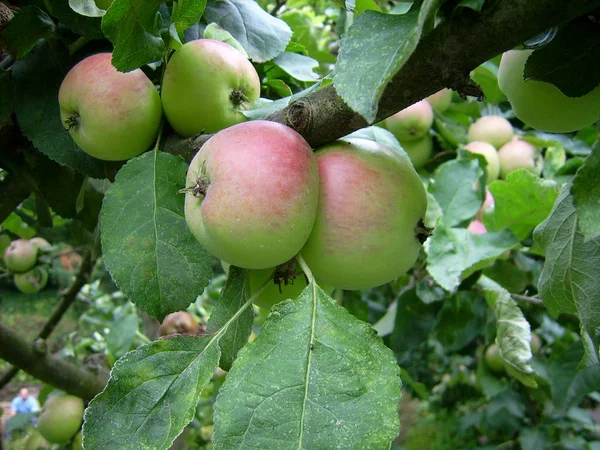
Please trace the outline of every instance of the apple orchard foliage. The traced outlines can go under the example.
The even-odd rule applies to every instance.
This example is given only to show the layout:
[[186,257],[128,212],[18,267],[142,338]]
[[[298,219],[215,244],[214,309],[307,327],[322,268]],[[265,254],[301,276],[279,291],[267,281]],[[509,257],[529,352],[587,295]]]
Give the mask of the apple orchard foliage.
[[[475,304],[484,303],[495,320],[497,352],[508,376],[533,389],[542,376],[532,364],[530,325],[506,285],[481,272],[510,253],[538,280],[530,284],[551,311],[578,315],[585,352],[580,375],[575,375],[563,405],[574,405],[586,393],[600,389],[596,331],[600,324],[597,272],[600,265],[600,211],[598,207],[600,152],[592,126],[570,136],[543,133],[521,125],[513,142],[505,126],[500,136],[488,136],[484,126],[468,128],[481,115],[504,115],[520,125],[520,110],[531,112],[531,103],[511,109],[496,80],[498,66],[487,62],[472,73],[487,98],[480,108],[475,102],[459,101],[442,114],[423,103],[427,123],[395,124],[392,116],[385,123],[396,135],[375,125],[350,135],[385,145],[406,159],[412,144],[423,138],[425,156],[419,165],[428,205],[423,224],[433,230],[408,278],[400,278],[401,291],[375,329],[332,298],[329,286],[318,286],[301,258],[297,263],[307,276],[294,298],[275,305],[254,342],[248,343],[254,320],[252,304],[263,292],[246,270],[231,266],[220,300],[210,316],[205,334],[160,339],[128,352],[114,364],[107,387],[86,408],[82,440],[88,449],[167,448],[193,418],[201,394],[219,366],[229,372],[214,405],[214,448],[388,448],[399,430],[400,368],[396,361],[434,330],[450,348],[461,349],[473,340],[482,321]],[[116,284],[137,307],[159,320],[194,303],[213,277],[213,256],[199,244],[185,222],[183,189],[189,163],[170,152],[166,135],[151,150],[122,163],[101,161],[83,152],[63,129],[57,100],[60,86],[70,68],[92,53],[112,52],[112,63],[121,72],[142,70],[159,86],[171,50],[202,37],[226,42],[244,52],[258,70],[263,97],[244,113],[248,119],[263,119],[295,100],[333,83],[346,104],[373,123],[384,87],[406,62],[431,25],[439,4],[431,0],[388,14],[367,10],[380,8],[356,2],[354,20],[349,11],[339,10],[334,18],[342,37],[338,59],[326,50],[335,38],[324,20],[290,4],[276,15],[266,13],[274,6],[246,0],[182,0],[174,4],[117,0],[105,12],[90,0],[52,1],[52,10],[31,4],[22,8],[1,36],[16,59],[9,72],[0,68],[0,124],[13,114],[21,131],[37,151],[50,158],[42,168],[59,180],[56,187],[40,176],[36,193],[48,208],[74,220],[74,229],[91,245],[100,237],[104,262]],[[569,72],[550,73],[537,52],[573,53],[573,36],[582,33],[586,48],[595,48],[587,26],[563,28],[547,46],[533,52],[522,70],[535,80],[552,82],[569,94]],[[488,139],[499,151],[501,181],[488,176],[488,157],[463,146]],[[521,169],[506,173],[501,158],[516,146],[528,148],[529,157],[515,163]],[[581,77],[573,103],[597,95],[598,78]],[[461,2],[455,10],[479,14],[485,2]],[[172,93],[163,91],[163,104],[172,95],[176,104],[189,95],[176,84]],[[467,227],[477,215],[488,232],[473,234]],[[494,207],[480,212],[487,188],[494,199]],[[107,192],[88,179],[115,179]],[[592,117],[582,127],[598,119],[600,104],[591,102]],[[518,92],[514,101],[536,101]],[[2,155],[0,165],[11,169],[10,160]]]

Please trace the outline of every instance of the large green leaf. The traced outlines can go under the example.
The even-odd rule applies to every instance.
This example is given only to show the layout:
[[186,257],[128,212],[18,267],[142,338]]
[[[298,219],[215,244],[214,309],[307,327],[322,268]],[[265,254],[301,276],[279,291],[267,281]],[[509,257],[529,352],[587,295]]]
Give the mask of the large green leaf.
[[169,339],[162,339],[136,349],[117,361],[111,373],[111,377],[104,391],[93,399],[85,413],[84,434],[84,447],[98,450],[167,449],[184,428],[193,418],[202,390],[210,380],[219,362],[219,349],[216,343],[217,336],[193,337],[176,336]]
[[69,5],[72,10],[83,16],[90,17],[102,17],[106,12],[102,9],[98,8],[94,0],[69,0]]
[[102,245],[105,264],[120,289],[137,305],[149,314],[161,320],[165,315],[185,308],[200,295],[210,279],[212,258],[200,245],[189,230],[185,222],[183,211],[184,196],[177,193],[185,184],[187,165],[183,159],[170,154],[152,151],[131,160],[120,170],[114,183],[106,195],[101,216]]
[[213,443],[216,449],[266,448],[271,449],[298,449],[341,448],[388,449],[399,431],[398,406],[400,398],[400,371],[393,354],[382,342],[370,325],[358,320],[335,302],[318,286],[310,284],[297,299],[285,301],[274,307],[257,338],[241,350],[218,395],[215,406]]
[[34,46],[40,39],[52,36],[56,32],[56,27],[53,21],[45,12],[36,6],[29,5],[24,7],[18,11],[2,32],[2,36],[8,49],[19,59],[23,57],[32,50]]
[[522,239],[528,238],[534,228],[547,218],[559,193],[559,185],[553,181],[543,179],[524,169],[509,173],[505,181],[495,181],[489,185],[489,189],[493,196],[495,205],[491,212],[484,215],[484,223],[488,231],[499,231],[505,228],[509,228],[517,238]]
[[[94,0],[52,0],[52,14],[58,19],[60,23],[76,33],[90,38],[99,39],[106,39],[101,28],[101,16],[105,12],[97,8]],[[92,8],[97,11],[97,17],[90,14],[81,15],[80,11],[86,10],[91,13]],[[71,6],[77,3],[78,12]]]
[[186,29],[199,21],[203,13],[206,6],[207,0],[181,0],[176,3],[171,20],[175,25],[177,30],[181,35],[185,29]]
[[584,235],[586,240],[596,238],[600,238],[600,206],[598,200],[600,197],[600,177],[597,176],[600,171],[600,142],[594,148],[592,154],[588,156],[584,164],[578,171],[574,179],[571,189],[574,203],[579,219],[579,226]]
[[391,15],[369,10],[360,15],[342,38],[334,82],[337,92],[352,109],[362,115],[369,123],[373,123],[377,115],[379,99],[391,78],[399,71],[416,47],[421,37],[425,22],[435,9],[438,0],[425,0],[421,2],[416,2],[408,13],[401,15]]

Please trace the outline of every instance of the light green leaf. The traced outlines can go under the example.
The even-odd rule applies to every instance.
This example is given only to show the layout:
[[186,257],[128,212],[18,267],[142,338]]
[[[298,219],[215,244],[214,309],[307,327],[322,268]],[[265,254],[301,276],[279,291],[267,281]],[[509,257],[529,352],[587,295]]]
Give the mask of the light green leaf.
[[219,362],[219,349],[216,343],[216,337],[190,337],[176,336],[168,339],[162,339],[136,349],[117,361],[111,372],[111,377],[104,391],[93,399],[85,413],[84,434],[84,447],[98,450],[167,449],[193,418],[202,390],[210,380]]
[[171,22],[174,23],[179,34],[182,35],[185,30],[199,21],[206,7],[207,0],[179,0],[174,8],[171,18]]
[[361,138],[374,141],[384,145],[395,151],[405,158],[410,161],[410,158],[393,134],[387,130],[378,126],[370,126],[356,131],[344,137],[347,138]]
[[519,433],[519,443],[521,446],[522,450],[537,450],[542,449],[549,448],[551,443],[550,438],[543,428],[528,428],[524,427]]
[[104,15],[106,11],[97,7],[95,0],[69,0],[69,5],[71,9],[81,15],[88,17],[100,17]]
[[484,93],[486,103],[490,103],[496,105],[506,100],[506,96],[501,91],[499,87],[497,78],[498,72],[498,67],[491,62],[485,62],[471,72],[471,77],[475,83],[476,83],[480,86]]
[[463,279],[475,271],[488,265],[490,261],[498,257],[507,250],[513,249],[519,243],[509,231],[495,233],[473,234],[463,228],[448,228],[442,225],[438,225],[433,234],[425,243],[424,247],[428,255],[428,263],[427,270],[440,286],[450,292],[454,291]]
[[421,37],[424,24],[437,5],[437,0],[425,0],[421,3],[415,3],[408,13],[401,15],[390,15],[368,10],[360,15],[342,38],[334,82],[337,92],[352,109],[360,114],[370,123],[374,123],[377,113],[379,100],[389,81],[401,68],[415,49]]
[[101,216],[102,246],[105,263],[115,282],[131,301],[149,314],[161,320],[165,315],[185,308],[200,295],[210,279],[212,258],[200,245],[189,230],[184,219],[183,208],[184,196],[177,193],[185,184],[187,165],[182,158],[162,152],[149,152],[130,160],[119,172],[114,183],[106,195]]
[[524,169],[520,169],[508,174],[506,181],[496,180],[488,186],[494,198],[495,206],[488,213],[484,214],[484,223],[488,231],[499,231],[505,228],[509,228],[517,238],[522,239],[528,238],[534,228],[547,218],[558,196],[559,190],[558,184],[550,180],[545,180]]
[[5,42],[6,47],[19,59],[28,54],[39,40],[54,35],[56,27],[51,18],[42,10],[36,6],[29,5],[24,7],[17,12],[9,23],[5,27],[2,32],[2,38]]
[[229,32],[225,30],[215,23],[210,23],[205,29],[203,34],[203,38],[216,40],[227,43],[239,51],[247,58],[249,57],[245,49]]
[[369,324],[361,322],[334,301],[318,286],[310,284],[296,300],[288,300],[275,306],[256,339],[241,350],[218,395],[215,406],[213,443],[216,449],[265,448],[274,449],[356,448],[375,449],[388,449],[392,440],[397,436],[399,424],[397,410],[400,397],[400,372],[393,353],[385,346]]
[[110,331],[106,337],[106,341],[107,347],[110,352],[115,358],[119,358],[129,351],[138,330],[138,315],[131,313],[133,314],[124,314],[115,320],[111,325]]
[[600,143],[595,146],[591,155],[587,157],[584,164],[578,171],[573,181],[571,192],[574,198],[574,203],[579,219],[579,226],[585,237],[586,241],[590,239],[600,238],[600,180],[598,176],[600,169]]
[[320,65],[315,59],[297,53],[287,52],[283,52],[272,61],[275,64],[285,72],[294,78],[300,81],[311,82],[317,81],[319,79],[319,75],[314,72],[314,69]]

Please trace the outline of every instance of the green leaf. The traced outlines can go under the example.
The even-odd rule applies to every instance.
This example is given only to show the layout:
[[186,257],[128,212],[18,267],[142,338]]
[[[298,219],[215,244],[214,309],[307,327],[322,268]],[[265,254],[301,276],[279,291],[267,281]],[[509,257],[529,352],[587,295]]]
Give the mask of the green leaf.
[[600,390],[600,365],[595,365],[583,369],[576,374],[571,383],[567,392],[564,404],[564,408],[567,409],[578,405],[585,395]]
[[460,8],[468,8],[479,13],[481,10],[485,2],[485,0],[461,0],[459,4],[455,7],[455,11]]
[[509,231],[495,233],[473,234],[463,228],[448,228],[442,225],[438,225],[433,234],[426,242],[424,246],[428,256],[428,271],[438,284],[451,293],[457,288],[461,281],[476,270],[483,267],[506,251],[518,246],[518,242]]
[[100,17],[105,14],[105,10],[98,8],[94,0],[69,0],[69,5],[71,9],[81,15],[88,17]]
[[578,228],[578,220],[573,203],[573,198],[569,191],[571,186],[567,186],[560,194],[550,215],[534,232],[534,240],[545,250],[546,258],[538,284],[538,289],[545,306],[554,311],[577,314],[586,331],[593,337],[596,329],[600,326],[600,298],[597,294],[600,289],[600,281],[596,273],[600,265],[600,238],[585,241],[584,236]]
[[[72,3],[84,3],[91,4],[95,9],[95,4],[94,0],[52,0],[52,14],[57,18],[61,25],[65,26],[77,34],[80,34],[90,38],[99,39],[106,39],[101,28],[101,16],[94,17],[76,12],[70,5]],[[103,13],[105,11],[97,10]]]
[[425,22],[435,9],[438,0],[425,0],[421,3],[415,3],[408,13],[401,15],[390,15],[368,10],[359,16],[342,39],[334,80],[336,91],[352,109],[360,114],[371,124],[376,120],[379,100],[389,81],[402,67],[414,50],[421,37]]
[[210,280],[212,258],[199,244],[187,227],[184,216],[184,196],[177,193],[185,184],[187,165],[182,158],[162,152],[149,152],[130,160],[119,172],[114,183],[105,196],[101,218],[103,256],[108,270],[119,287],[130,300],[146,312],[160,320],[167,314],[184,309],[202,292]]
[[126,354],[130,350],[133,340],[135,337],[138,330],[138,318],[136,314],[132,313],[122,315],[112,322],[109,333],[106,337],[106,342],[108,350],[115,358],[119,358]]
[[56,27],[53,21],[46,13],[36,6],[30,6],[24,7],[18,11],[2,32],[2,36],[8,49],[19,59],[28,54],[39,40],[54,35]]
[[485,323],[487,308],[484,301],[473,292],[461,291],[449,298],[445,299],[442,308],[439,312],[437,318],[437,324],[435,328],[435,332],[438,339],[449,352],[459,351],[467,345],[480,334],[481,330]]
[[160,35],[162,19],[158,9],[162,1],[158,0],[149,0],[141,2],[137,0],[115,0],[102,19],[102,29],[114,46],[112,62],[117,69],[124,72],[131,71],[149,63],[161,60],[167,52],[167,48]]
[[484,93],[486,102],[496,105],[506,100],[506,96],[502,92],[499,87],[497,78],[498,74],[498,67],[494,64],[490,62],[485,62],[472,71],[471,76],[474,82],[478,84],[482,89]]
[[587,240],[600,238],[600,180],[598,176],[600,169],[600,143],[594,147],[593,153],[586,159],[584,164],[578,171],[573,181],[571,192],[573,196],[573,200],[579,220],[579,228]]
[[533,388],[537,387],[537,383],[533,377],[534,371],[530,363],[532,358],[531,345],[531,329],[521,310],[505,289],[487,277],[482,276],[477,284],[483,289],[486,299],[494,309],[497,333],[496,340],[508,374],[516,378],[524,385]]
[[537,450],[551,447],[551,443],[550,438],[546,432],[541,428],[524,428],[519,432],[519,443],[522,449],[523,450]]
[[229,32],[225,30],[215,23],[210,23],[205,29],[203,34],[203,38],[216,40],[227,43],[239,51],[247,58],[249,57],[245,49]]
[[310,284],[296,300],[288,300],[275,306],[256,339],[241,350],[219,393],[215,405],[213,444],[216,449],[253,448],[284,449],[295,448],[357,448],[380,449],[389,448],[391,441],[397,436],[399,424],[397,408],[400,397],[400,371],[393,354],[382,342],[370,325],[358,320],[335,302],[318,286]]
[[320,77],[314,72],[314,68],[318,67],[319,63],[315,59],[296,53],[289,52],[285,51],[278,56],[272,62],[289,75],[300,81],[310,82],[317,81]]
[[344,137],[347,138],[361,138],[374,141],[384,145],[395,151],[405,158],[410,161],[410,158],[393,134],[387,130],[378,126],[371,126],[356,131]]
[[171,18],[171,22],[174,23],[179,34],[182,35],[184,30],[197,23],[201,18],[206,6],[207,0],[179,0],[175,6]]
[[105,178],[115,172],[115,168],[121,165],[117,163],[109,163],[93,158],[78,148],[61,123],[59,105],[57,100],[59,87],[66,74],[70,64],[66,48],[56,44],[52,45],[47,41],[42,41],[25,57],[14,64],[12,70],[16,97],[15,112],[21,131],[32,142],[36,148],[49,157],[59,163],[96,178]]
[[93,399],[85,413],[84,432],[84,447],[96,450],[167,449],[193,418],[202,390],[210,380],[219,361],[219,350],[214,337],[190,337],[176,336],[169,339],[162,339],[136,349],[117,361],[111,373],[111,377],[104,391]]
[[454,226],[459,224],[474,217],[481,206],[482,201],[481,196],[474,188],[479,177],[482,172],[479,166],[478,160],[474,158],[469,159],[451,160],[439,166],[434,173],[435,183],[430,184],[429,191],[436,199],[444,214],[441,218],[440,223],[447,226]]
[[227,31],[244,47],[252,60],[256,62],[264,62],[272,59],[283,52],[291,38],[292,32],[288,25],[281,20],[268,14],[255,1],[235,0],[209,0],[204,14],[204,20],[209,23],[214,22]]
[[489,185],[489,189],[493,196],[495,204],[491,211],[485,214],[483,221],[488,231],[498,231],[509,228],[517,238],[522,239],[528,238],[534,228],[547,218],[559,194],[559,185],[554,181],[542,179],[534,174],[524,169],[520,169],[509,174],[505,181],[497,180]]
[[13,82],[11,78],[10,72],[0,69],[0,124],[4,123],[9,118],[12,113],[15,100],[15,95]]
[[[221,293],[221,296],[210,316],[207,326],[209,333],[214,333],[224,326],[243,306],[247,301],[249,297],[250,286],[248,281],[247,270],[238,268],[234,266],[230,266],[227,281]],[[220,367],[224,370],[229,371],[240,349],[247,344],[252,328],[254,317],[252,308],[246,308],[234,323],[228,327],[226,333],[219,339],[219,346],[221,350]]]

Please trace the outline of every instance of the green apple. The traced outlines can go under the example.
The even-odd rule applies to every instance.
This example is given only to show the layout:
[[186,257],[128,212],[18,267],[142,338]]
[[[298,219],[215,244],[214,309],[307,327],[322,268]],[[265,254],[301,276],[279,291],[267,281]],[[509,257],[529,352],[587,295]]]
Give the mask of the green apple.
[[62,82],[59,92],[60,115],[63,125],[83,151],[98,159],[112,161],[126,160],[142,153],[152,145],[158,133],[162,115],[161,101],[158,92],[148,77],[139,69],[125,73],[119,72],[111,65],[111,53],[100,53],[86,58],[73,67]]
[[263,269],[273,267],[288,261],[298,253],[308,238],[314,223],[318,204],[319,177],[316,158],[308,143],[293,129],[278,123],[261,120],[256,120],[235,125],[216,134],[207,141],[193,159],[188,170],[185,204],[185,217],[189,228],[205,249],[223,261],[246,269]]
[[44,404],[37,423],[37,427],[39,431],[46,440],[52,443],[59,444],[65,443],[72,439],[80,428],[83,420],[84,406],[83,400],[75,396],[63,393],[59,393],[49,397]]
[[543,169],[543,158],[536,147],[529,143],[515,138],[515,139],[506,144],[499,150],[498,154],[500,162],[500,177],[504,179],[512,171],[523,168],[539,176]]
[[492,145],[486,142],[474,141],[464,146],[464,149],[472,153],[483,155],[487,163],[486,169],[487,171],[487,184],[497,180],[500,172],[500,162],[498,152]]
[[399,143],[409,156],[411,161],[416,169],[422,168],[430,160],[433,153],[433,138],[428,134],[417,140],[411,140]]
[[537,334],[533,333],[531,333],[531,348],[532,354],[538,354],[542,345],[542,342],[540,338]]
[[[286,281],[273,279],[261,294],[255,299],[254,304],[265,309],[270,310],[272,306],[288,299],[296,299],[307,285],[306,277],[300,272],[291,276],[286,285]],[[274,272],[275,268],[268,268],[270,269],[252,270],[249,271],[249,276],[251,295],[255,293],[260,288],[270,275]]]
[[500,353],[499,346],[495,343],[488,347],[485,353],[484,358],[486,364],[489,369],[494,372],[499,373],[504,372],[504,363]]
[[449,88],[445,88],[433,94],[426,98],[426,99],[430,104],[433,108],[442,113],[444,113],[449,107],[452,101],[452,90],[448,89]]
[[513,128],[509,121],[502,117],[493,115],[482,117],[476,121],[469,127],[468,134],[469,142],[484,142],[488,143],[497,149],[511,140],[514,136]]
[[257,72],[245,56],[228,44],[210,39],[200,39],[186,43],[173,54],[166,67],[162,87],[162,103],[168,121],[175,131],[183,137],[190,137],[202,133],[213,133],[246,120],[241,111],[250,109],[253,102],[260,97],[260,82]]
[[387,283],[407,271],[415,262],[419,254],[424,230],[422,223],[427,206],[426,194],[422,183],[411,163],[405,158],[380,143],[364,139],[345,139],[326,145],[316,151],[320,176],[319,207],[313,230],[301,253],[317,280],[333,287],[352,290],[374,287]]
[[399,141],[404,142],[411,140],[415,140],[424,137],[433,124],[434,116],[432,107],[427,100],[422,100],[414,104],[385,119],[385,125],[388,130],[394,134]]
[[72,444],[72,450],[84,450],[83,447],[82,440],[83,438],[81,430],[75,436],[73,439]]
[[49,448],[50,446],[46,440],[43,437],[36,429],[31,429],[31,433],[27,439],[24,444],[23,450],[36,450]]
[[34,294],[42,290],[46,285],[48,281],[48,271],[43,267],[39,266],[26,272],[15,274],[14,279],[15,286],[22,292],[26,294]]
[[15,273],[25,272],[32,268],[36,263],[38,255],[38,249],[27,240],[20,239],[12,242],[4,252],[3,258],[7,269]]
[[503,54],[498,73],[498,81],[500,89],[507,97],[517,118],[530,127],[543,131],[555,133],[566,133],[576,131],[594,123],[600,118],[600,85],[584,96],[574,98],[565,96],[554,84],[534,80],[524,81],[523,76],[526,62],[533,50],[510,51]]
[[94,0],[96,5],[99,9],[108,10],[108,9],[112,4],[114,0]]

